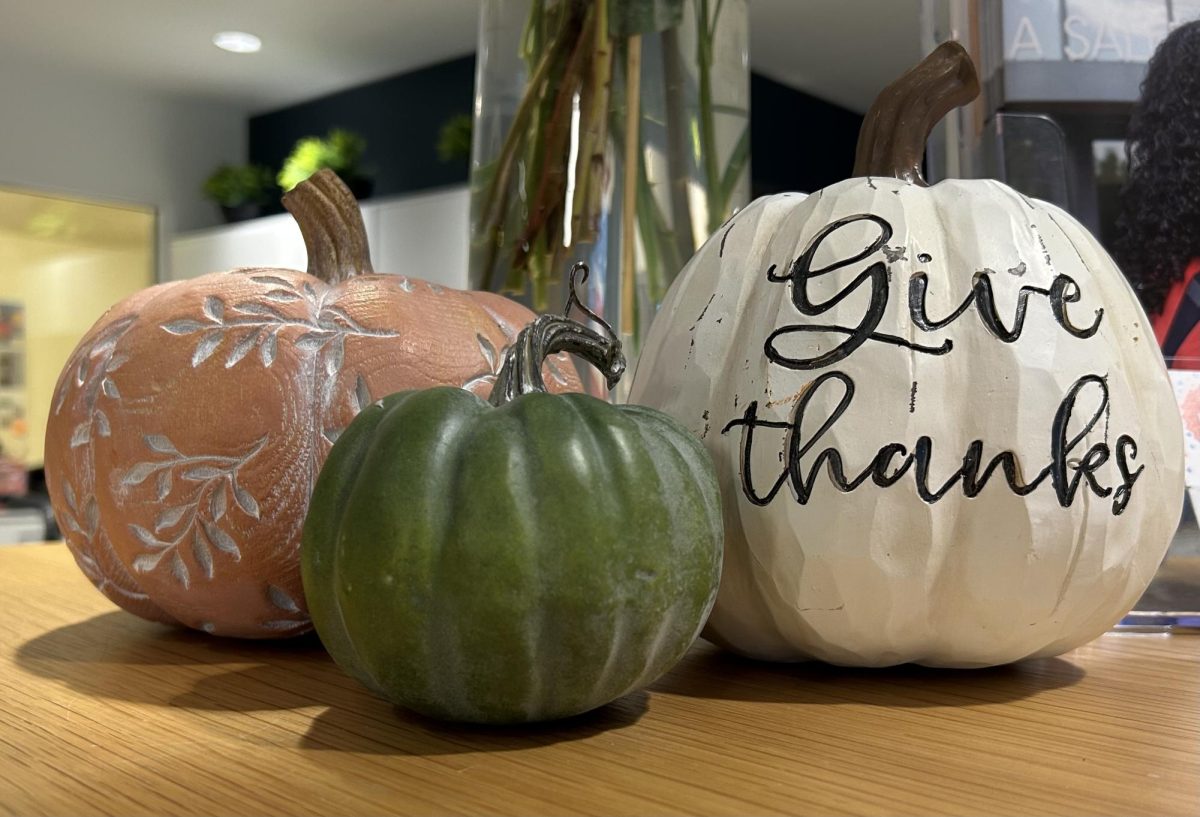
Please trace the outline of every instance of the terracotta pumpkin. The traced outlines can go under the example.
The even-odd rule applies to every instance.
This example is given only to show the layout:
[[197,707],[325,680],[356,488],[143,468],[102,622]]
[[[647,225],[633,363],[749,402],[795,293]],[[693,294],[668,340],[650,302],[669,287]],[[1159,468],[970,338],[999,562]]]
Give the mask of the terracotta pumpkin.
[[[83,338],[59,379],[48,427],[44,467],[58,523],[81,569],[113,602],[145,618],[182,624],[216,634],[251,637],[295,635],[311,629],[300,582],[298,549],[312,486],[333,443],[359,411],[385,394],[451,384],[487,397],[506,350],[533,315],[523,307],[492,293],[457,291],[403,276],[373,274],[360,213],[352,195],[332,173],[319,173],[283,199],[300,226],[309,254],[309,273],[273,268],[244,269],[151,287],[111,308]],[[544,367],[554,390],[578,390],[578,380],[570,360],[560,355]]]
[[675,281],[648,336],[629,399],[671,414],[706,442],[721,481],[726,533],[723,580],[705,635],[743,654],[763,659],[878,666],[912,662],[936,666],[976,667],[1062,653],[1102,634],[1132,606],[1148,585],[1178,525],[1184,487],[1182,429],[1171,385],[1147,318],[1125,279],[1094,237],[1068,213],[991,180],[946,180],[927,187],[919,172],[927,130],[949,110],[978,93],[975,71],[962,47],[947,43],[888,90],[866,116],[855,176],[806,197],[786,194],[760,199],[738,214],[703,247]]

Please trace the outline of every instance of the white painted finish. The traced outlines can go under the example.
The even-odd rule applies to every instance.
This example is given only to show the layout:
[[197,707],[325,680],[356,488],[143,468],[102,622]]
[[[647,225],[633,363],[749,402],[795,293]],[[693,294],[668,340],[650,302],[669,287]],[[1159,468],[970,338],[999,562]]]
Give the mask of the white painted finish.
[[[1070,214],[992,181],[945,181],[928,189],[879,177],[843,181],[808,197],[790,194],[759,199],[736,216],[696,254],[672,286],[649,334],[633,381],[630,400],[666,411],[706,441],[721,481],[726,533],[724,573],[708,636],[756,658],[877,666],[914,662],[937,666],[982,666],[1062,653],[1100,635],[1129,610],[1149,584],[1176,530],[1183,497],[1183,431],[1172,388],[1148,321],[1129,285],[1097,242]],[[838,486],[828,463],[838,461],[846,482]],[[984,320],[993,291],[997,328]]]
[[[468,222],[468,191],[465,186],[416,195],[368,201],[361,205],[375,269],[379,272],[401,274],[460,289],[467,286]],[[307,258],[300,232],[289,214],[283,214],[182,235],[170,241],[168,280],[191,278],[211,272],[249,266],[269,266],[305,270]]]

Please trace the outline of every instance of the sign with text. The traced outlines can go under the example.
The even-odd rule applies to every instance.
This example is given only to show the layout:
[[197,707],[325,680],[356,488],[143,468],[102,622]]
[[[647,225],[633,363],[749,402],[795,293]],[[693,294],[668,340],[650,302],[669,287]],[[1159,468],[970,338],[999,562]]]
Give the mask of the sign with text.
[[1005,0],[1003,11],[1003,53],[1005,62],[1051,61],[1145,63],[1173,27],[1200,18],[1200,0]]

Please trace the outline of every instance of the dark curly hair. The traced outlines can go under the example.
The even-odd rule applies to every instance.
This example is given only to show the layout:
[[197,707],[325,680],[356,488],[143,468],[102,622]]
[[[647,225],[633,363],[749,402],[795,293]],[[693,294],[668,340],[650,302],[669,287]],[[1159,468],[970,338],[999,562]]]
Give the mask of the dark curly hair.
[[1171,286],[1180,279],[1189,260],[1200,256],[1200,20],[1176,28],[1156,49],[1141,87],[1141,99],[1133,113],[1127,139],[1128,179],[1122,191],[1114,251],[1122,270],[1136,289],[1148,313],[1160,313]]

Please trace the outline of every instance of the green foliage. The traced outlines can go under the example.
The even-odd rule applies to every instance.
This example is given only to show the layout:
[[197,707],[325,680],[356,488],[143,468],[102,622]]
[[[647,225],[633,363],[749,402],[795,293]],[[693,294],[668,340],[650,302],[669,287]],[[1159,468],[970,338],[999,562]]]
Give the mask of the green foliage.
[[472,139],[473,124],[472,117],[468,114],[458,114],[447,120],[441,128],[437,144],[437,153],[442,162],[448,162],[456,160],[468,160],[470,156]]
[[265,204],[275,196],[275,187],[274,174],[270,168],[260,165],[249,164],[243,165],[230,165],[226,164],[217,168],[205,182],[202,189],[205,196],[222,206],[233,207],[250,203]]
[[332,129],[326,137],[306,137],[299,140],[286,160],[277,178],[279,186],[286,192],[319,170],[329,168],[347,182],[363,175],[360,165],[366,144],[364,139],[357,134],[343,129]]

